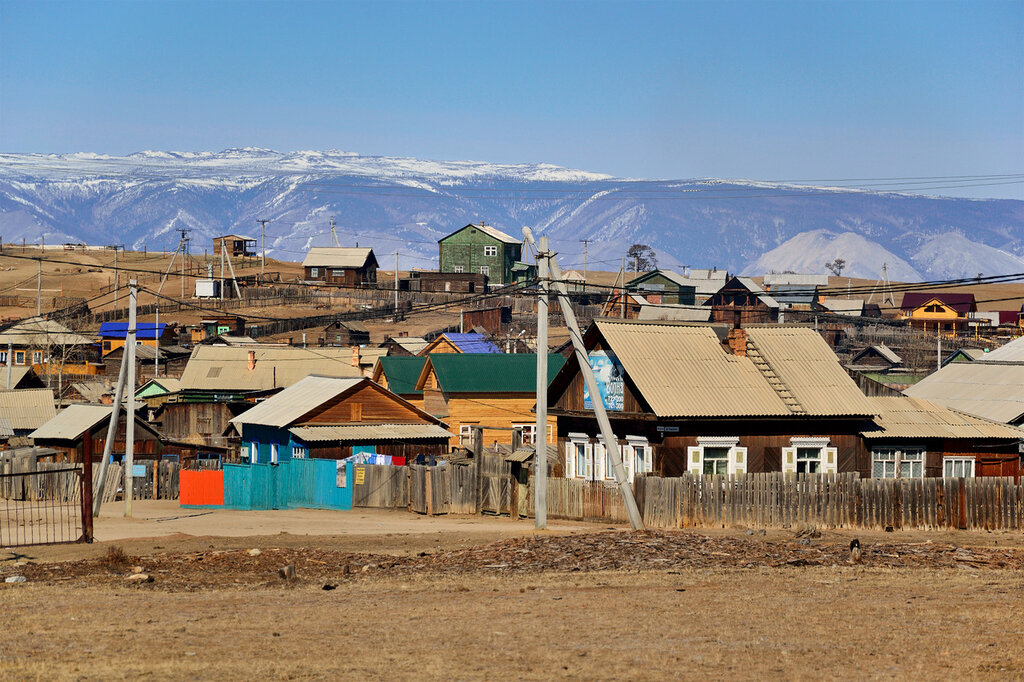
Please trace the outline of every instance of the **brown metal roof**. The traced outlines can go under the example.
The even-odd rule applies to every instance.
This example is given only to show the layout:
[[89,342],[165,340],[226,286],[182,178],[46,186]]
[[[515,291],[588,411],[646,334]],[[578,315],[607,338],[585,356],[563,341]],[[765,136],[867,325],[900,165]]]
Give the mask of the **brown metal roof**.
[[[352,352],[350,348],[307,348],[264,346],[196,346],[181,376],[181,390],[257,391],[289,386],[312,374],[339,377],[362,377],[362,371],[352,365]],[[251,351],[255,356],[255,369],[248,370],[248,355]]]
[[710,327],[597,320],[595,324],[654,413],[661,417],[704,416],[709,417],[758,416],[788,416],[791,412],[749,359],[732,355],[724,351],[718,337]]
[[1024,438],[1024,429],[976,417],[940,406],[925,400],[903,396],[905,397],[876,397],[867,399],[875,406],[878,415],[874,420],[877,428],[861,432],[864,439],[923,438],[964,439],[1003,439],[1014,440]]
[[748,358],[728,353],[710,326],[596,320],[595,324],[654,413],[660,417],[825,416],[871,416],[874,409],[839,363],[833,352],[818,334],[808,328],[762,327],[747,329]]
[[874,408],[840,364],[834,353],[818,333],[807,327],[747,327],[748,355],[752,348],[763,357],[770,369],[767,378],[773,373],[802,407],[806,414],[814,416],[868,416],[874,414]]

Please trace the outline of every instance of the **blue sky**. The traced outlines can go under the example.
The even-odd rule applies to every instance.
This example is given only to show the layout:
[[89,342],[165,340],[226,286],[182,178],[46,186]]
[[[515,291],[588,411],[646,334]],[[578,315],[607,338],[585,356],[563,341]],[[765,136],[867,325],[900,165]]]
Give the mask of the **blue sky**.
[[[512,162],[546,162],[629,177],[658,178],[715,177],[802,181],[859,178],[1024,174],[1024,2],[318,2],[0,2],[0,151],[128,153],[145,149],[215,151],[240,145],[285,149],[342,149],[366,154]],[[1024,198],[1024,182],[979,186],[938,189],[940,194]]]

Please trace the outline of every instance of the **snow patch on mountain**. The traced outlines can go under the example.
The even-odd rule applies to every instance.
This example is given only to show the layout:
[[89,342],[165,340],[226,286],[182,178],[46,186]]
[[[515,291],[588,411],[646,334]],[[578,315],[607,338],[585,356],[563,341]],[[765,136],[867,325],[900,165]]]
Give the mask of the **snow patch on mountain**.
[[798,234],[777,247],[763,254],[755,261],[743,268],[742,272],[752,275],[758,275],[769,272],[828,273],[824,265],[839,257],[847,262],[841,274],[852,277],[870,279],[880,277],[882,263],[887,264],[888,274],[891,280],[916,281],[922,280],[921,275],[912,265],[879,244],[853,232],[836,233],[826,230],[814,230]]
[[947,232],[928,237],[911,256],[911,260],[926,279],[975,277],[980,274],[989,275],[1019,273],[1024,272],[1024,259],[1006,251],[971,240],[959,232]]

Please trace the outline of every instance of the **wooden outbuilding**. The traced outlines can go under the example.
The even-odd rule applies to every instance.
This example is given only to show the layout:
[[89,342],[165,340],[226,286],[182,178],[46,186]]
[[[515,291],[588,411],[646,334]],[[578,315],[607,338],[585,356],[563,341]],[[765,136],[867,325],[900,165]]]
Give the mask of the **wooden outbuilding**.
[[712,308],[712,322],[722,322],[730,324],[751,324],[768,323],[777,321],[780,307],[778,303],[750,278],[742,277],[733,277],[703,304]]
[[257,256],[257,241],[255,238],[238,235],[224,235],[213,238],[213,256],[220,256],[222,250],[229,256],[233,258],[253,258]]
[[400,289],[411,291],[453,293],[486,293],[489,277],[478,272],[437,272],[412,270],[408,278],[400,280]]
[[377,280],[378,262],[371,248],[347,247],[312,247],[303,261],[304,281],[343,286],[357,286],[375,285]]
[[[88,461],[98,461],[104,450],[108,425],[113,410],[112,406],[96,405],[70,405],[29,435],[37,446],[52,448],[57,451],[57,461],[77,463]],[[135,422],[134,457],[138,461],[160,459],[163,447],[161,434],[141,418],[141,413],[136,413]],[[125,452],[125,427],[127,412],[122,409],[112,452],[117,457]]]

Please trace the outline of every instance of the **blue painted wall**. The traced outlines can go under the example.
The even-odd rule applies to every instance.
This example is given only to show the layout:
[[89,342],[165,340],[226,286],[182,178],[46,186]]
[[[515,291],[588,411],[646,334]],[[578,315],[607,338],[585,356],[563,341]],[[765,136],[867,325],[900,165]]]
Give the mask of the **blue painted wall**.
[[353,465],[346,462],[345,488],[337,487],[337,464],[336,460],[311,459],[293,459],[277,465],[261,464],[224,464],[224,507],[233,509],[256,510],[295,508],[352,509]]

